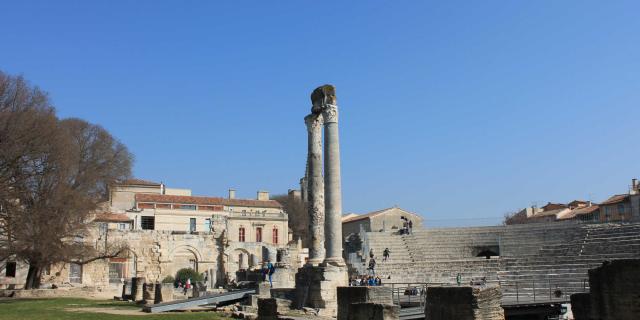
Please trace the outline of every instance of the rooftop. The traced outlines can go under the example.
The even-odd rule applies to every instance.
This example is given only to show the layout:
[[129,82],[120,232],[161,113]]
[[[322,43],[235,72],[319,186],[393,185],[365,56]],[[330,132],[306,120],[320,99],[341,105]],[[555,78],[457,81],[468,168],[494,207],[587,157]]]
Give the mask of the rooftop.
[[94,219],[95,222],[128,222],[133,221],[125,214],[120,214],[114,213],[107,212],[103,213],[97,213]]
[[131,178],[131,179],[124,180],[121,182],[117,184],[122,185],[130,185],[149,186],[159,186],[162,184],[156,182],[140,179],[135,178]]
[[360,215],[350,214],[349,216],[343,217],[342,223],[346,223],[360,220],[376,216],[395,209],[400,210],[407,213],[407,214],[412,215],[419,216],[418,214],[411,212],[405,210],[395,206],[393,207],[387,208]]
[[137,193],[134,198],[138,202],[172,203],[203,205],[217,205],[236,206],[255,207],[278,208],[282,208],[282,205],[278,202],[274,200],[263,200],[241,199],[232,199],[217,197],[189,196],[168,195],[152,194],[147,194]]
[[605,201],[601,203],[601,205],[605,205],[612,204],[620,203],[626,201],[629,197],[629,195],[627,194],[619,194],[611,197]]

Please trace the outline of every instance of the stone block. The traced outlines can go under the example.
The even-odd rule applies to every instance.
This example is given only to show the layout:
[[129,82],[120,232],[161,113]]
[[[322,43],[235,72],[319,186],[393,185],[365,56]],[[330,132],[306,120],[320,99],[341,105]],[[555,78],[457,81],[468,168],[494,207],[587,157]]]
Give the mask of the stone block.
[[293,305],[298,309],[308,307],[320,310],[321,315],[326,316],[336,316],[337,312],[337,288],[341,286],[348,286],[347,266],[336,266],[328,265],[326,266],[307,266],[300,268],[296,276],[296,299]]
[[267,282],[258,282],[257,285],[257,292],[258,296],[263,297],[270,297],[271,288],[269,283]]
[[350,306],[347,319],[350,320],[399,320],[399,315],[400,307],[396,305],[365,302],[361,302],[357,303],[352,303]]
[[361,287],[337,287],[337,299],[338,303],[337,316],[338,320],[344,320],[348,319],[350,305],[354,303],[372,303],[393,305],[392,287],[367,287],[363,286]]
[[613,319],[620,320],[633,319],[637,319],[640,312],[640,276],[640,259],[627,259],[604,263],[601,267],[589,270],[590,300],[591,317],[595,319],[600,319],[604,320]]
[[505,320],[504,311],[501,306],[501,293],[499,287],[470,287],[466,286],[460,287],[429,287],[427,290],[427,299],[425,309],[426,320],[446,320],[450,319],[465,320]]
[[143,299],[143,286],[145,279],[142,277],[134,277],[133,279],[132,277],[131,292],[132,300],[137,301],[142,301]]
[[577,293],[570,296],[571,304],[571,309],[575,320],[591,320],[591,308],[590,301],[591,297],[589,293]]
[[293,301],[295,300],[295,296],[296,290],[295,288],[274,288],[270,290],[271,297],[281,299],[287,299]]
[[143,286],[143,300],[147,301],[151,301],[154,300],[155,294],[155,285],[151,283],[144,283]]
[[278,315],[278,305],[276,299],[272,298],[258,298],[258,319],[267,320],[276,320]]

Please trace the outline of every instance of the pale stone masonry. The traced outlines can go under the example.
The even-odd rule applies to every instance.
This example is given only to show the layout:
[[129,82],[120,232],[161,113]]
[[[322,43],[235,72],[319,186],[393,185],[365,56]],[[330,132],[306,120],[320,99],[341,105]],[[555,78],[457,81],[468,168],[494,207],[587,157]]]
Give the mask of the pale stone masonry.
[[[342,257],[342,243],[341,218],[342,212],[340,163],[338,129],[338,111],[336,103],[335,88],[330,85],[325,85],[315,89],[311,95],[312,105],[311,114],[305,118],[309,134],[309,152],[307,165],[308,172],[307,177],[309,214],[311,221],[310,236],[312,240],[312,246],[310,263],[300,269],[296,275],[296,306],[318,308],[322,316],[336,316],[337,308],[337,287],[348,285],[347,268]],[[324,191],[321,187],[322,175],[322,155],[320,131],[321,125],[324,125]],[[320,248],[320,240],[324,237],[324,247],[326,255],[323,262],[318,264]],[[318,227],[320,217],[324,217],[324,232]],[[319,202],[324,196],[324,206]],[[320,216],[320,209],[326,210]]]
[[[326,156],[325,163],[325,207],[326,211],[325,224],[326,248],[326,255],[325,262],[341,266],[345,265],[342,255],[342,226],[341,222],[342,212],[341,177],[338,120],[338,107],[334,104],[326,104],[323,111],[325,139],[325,152]],[[335,94],[332,99],[335,104]]]
[[313,265],[317,265],[323,261],[325,257],[325,238],[325,213],[324,184],[322,174],[322,114],[311,114],[305,117],[308,133],[308,157],[307,161],[308,165],[308,212],[310,220],[309,231],[310,236],[309,259],[309,263]]
[[[321,262],[337,266],[346,266],[342,254],[342,205],[339,137],[338,120],[338,109],[334,86],[325,85],[315,89],[311,95],[312,105],[312,113],[305,117],[308,135],[307,177],[306,177],[308,204],[308,210],[310,217],[310,235],[311,239],[309,263],[315,265]],[[321,127],[324,127],[324,182],[322,176],[322,167],[323,163]],[[324,230],[320,227],[324,220]]]

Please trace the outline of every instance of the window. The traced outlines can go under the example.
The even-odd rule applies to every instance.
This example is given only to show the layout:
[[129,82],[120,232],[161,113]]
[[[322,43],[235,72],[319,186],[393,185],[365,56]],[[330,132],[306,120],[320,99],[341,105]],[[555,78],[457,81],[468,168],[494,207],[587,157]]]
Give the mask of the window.
[[153,216],[142,216],[141,219],[141,228],[144,230],[154,230],[155,228],[155,217]]
[[272,232],[272,243],[274,244],[278,244],[278,231],[277,227],[274,226]]
[[69,275],[69,282],[72,283],[82,283],[82,265],[73,263],[70,264]]
[[210,232],[211,230],[211,220],[212,219],[208,218],[206,219],[205,220],[205,224],[204,228],[205,232]]
[[190,218],[190,232],[196,232],[196,218]]
[[239,242],[245,242],[245,229],[244,227],[240,227],[239,230]]
[[126,223],[119,223],[118,225],[118,229],[121,230],[125,230],[129,229],[128,226],[128,224]]
[[124,272],[125,268],[125,264],[122,262],[116,260],[114,263],[114,259],[111,259],[111,261],[109,264],[109,283],[121,283],[122,279],[125,278]]
[[624,204],[621,203],[617,205],[617,208],[618,212],[620,215],[624,214],[625,209]]
[[108,223],[100,223],[99,226],[99,230],[101,235],[103,235],[107,233],[108,227]]
[[257,227],[256,230],[256,242],[262,242],[262,229],[261,227]]
[[175,209],[188,210],[196,210],[196,205],[182,205],[174,204],[173,208]]
[[15,277],[16,275],[16,269],[17,265],[16,262],[7,262],[6,265],[5,272],[5,276],[8,277]]

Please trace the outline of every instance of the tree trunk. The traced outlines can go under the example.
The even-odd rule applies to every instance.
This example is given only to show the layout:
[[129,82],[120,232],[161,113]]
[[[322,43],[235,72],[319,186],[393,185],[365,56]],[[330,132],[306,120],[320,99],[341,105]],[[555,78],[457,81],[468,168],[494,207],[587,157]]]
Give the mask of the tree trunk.
[[35,289],[39,288],[41,280],[41,275],[42,271],[40,267],[33,263],[30,263],[29,266],[27,277],[25,285],[25,289]]

